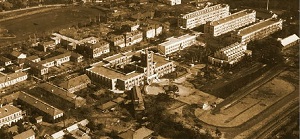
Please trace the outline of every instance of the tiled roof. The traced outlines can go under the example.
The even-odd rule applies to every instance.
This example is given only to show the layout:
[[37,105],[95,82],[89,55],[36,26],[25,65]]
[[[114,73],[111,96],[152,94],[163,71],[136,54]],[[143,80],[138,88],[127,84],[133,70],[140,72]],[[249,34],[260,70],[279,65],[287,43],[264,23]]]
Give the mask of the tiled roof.
[[57,108],[56,108],[53,106],[37,98],[24,92],[20,92],[19,97],[19,99],[23,101],[40,110],[41,111],[42,111],[48,114],[53,117],[54,116],[55,116],[59,114],[63,113],[63,111]]
[[2,118],[15,113],[21,111],[20,109],[12,105],[6,105],[0,108],[0,118]]
[[25,131],[13,137],[13,139],[26,139],[32,136],[35,136],[35,132],[31,129],[26,131]]
[[13,61],[11,60],[10,59],[3,56],[0,56],[0,61],[5,62]]
[[0,76],[0,83],[5,83],[5,82],[13,80],[23,76],[27,75],[27,73],[21,72],[16,72],[18,73],[13,73],[6,75]]
[[91,81],[87,75],[85,74],[83,75],[81,75],[71,79],[60,84],[58,85],[61,87],[65,89],[69,89],[80,85],[82,84],[86,84],[91,82]]

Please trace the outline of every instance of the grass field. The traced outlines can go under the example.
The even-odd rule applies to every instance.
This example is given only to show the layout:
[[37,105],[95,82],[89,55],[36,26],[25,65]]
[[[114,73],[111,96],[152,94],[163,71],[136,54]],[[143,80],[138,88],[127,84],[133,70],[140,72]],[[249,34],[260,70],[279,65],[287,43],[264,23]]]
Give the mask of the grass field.
[[25,16],[18,18],[6,21],[0,22],[0,26],[3,28],[8,29],[9,32],[18,36],[14,39],[0,40],[0,45],[2,44],[28,39],[29,35],[33,36],[35,32],[37,36],[41,35],[45,33],[51,33],[52,31],[56,31],[63,28],[67,28],[73,25],[77,25],[80,22],[88,22],[90,17],[93,18],[97,16],[99,16],[100,12],[99,10],[87,7],[82,7],[76,6],[78,7],[64,7],[45,12],[40,13],[38,14],[34,14],[29,16]]

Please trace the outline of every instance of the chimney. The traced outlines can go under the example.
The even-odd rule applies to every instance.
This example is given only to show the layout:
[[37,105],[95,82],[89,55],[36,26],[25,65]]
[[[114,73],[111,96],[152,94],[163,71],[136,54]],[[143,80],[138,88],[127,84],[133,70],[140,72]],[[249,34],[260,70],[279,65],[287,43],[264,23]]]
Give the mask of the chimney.
[[5,107],[5,112],[9,112],[8,111]]

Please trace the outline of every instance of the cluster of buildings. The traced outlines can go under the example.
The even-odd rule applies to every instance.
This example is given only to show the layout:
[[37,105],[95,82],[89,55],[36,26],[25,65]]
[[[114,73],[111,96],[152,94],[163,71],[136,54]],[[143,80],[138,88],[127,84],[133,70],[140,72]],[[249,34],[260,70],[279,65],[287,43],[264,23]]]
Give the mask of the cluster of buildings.
[[94,83],[98,84],[102,84],[108,87],[113,90],[117,89],[124,90],[131,90],[134,86],[138,86],[142,85],[146,83],[150,84],[154,80],[159,78],[166,74],[173,72],[175,69],[175,65],[173,61],[169,61],[164,57],[147,50],[143,50],[135,52],[130,52],[117,54],[106,58],[101,62],[95,64],[90,68],[86,70],[87,74]]

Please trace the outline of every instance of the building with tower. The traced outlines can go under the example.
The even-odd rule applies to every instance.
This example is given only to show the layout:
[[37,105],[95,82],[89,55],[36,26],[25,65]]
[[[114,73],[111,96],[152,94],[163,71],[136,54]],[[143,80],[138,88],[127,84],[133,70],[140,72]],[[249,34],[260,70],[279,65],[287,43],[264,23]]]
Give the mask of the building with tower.
[[113,90],[118,90],[116,89],[125,90],[131,90],[134,86],[138,86],[146,84],[150,84],[154,81],[166,74],[173,72],[175,69],[175,65],[173,61],[168,61],[165,57],[155,54],[151,51],[145,50],[139,50],[141,51],[123,53],[114,55],[106,58],[99,62],[91,65],[93,66],[85,71],[88,76],[89,76],[92,81],[92,83],[104,85]]

